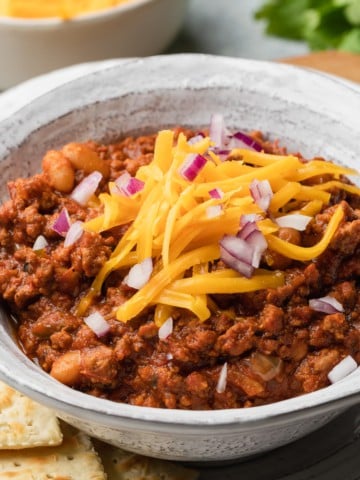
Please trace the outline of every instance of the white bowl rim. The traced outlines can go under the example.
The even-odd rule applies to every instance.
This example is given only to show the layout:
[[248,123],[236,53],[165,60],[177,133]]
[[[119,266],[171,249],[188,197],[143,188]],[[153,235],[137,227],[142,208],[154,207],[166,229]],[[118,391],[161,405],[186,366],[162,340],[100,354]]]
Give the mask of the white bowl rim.
[[[76,416],[75,410],[94,413],[94,418],[105,415],[109,420],[116,419],[163,424],[185,426],[189,428],[201,426],[206,427],[241,425],[261,426],[265,421],[279,424],[290,416],[301,418],[320,411],[325,412],[350,406],[360,399],[360,373],[335,384],[317,391],[297,397],[266,405],[248,408],[197,411],[157,408],[130,405],[97,398],[72,389],[58,382],[41,370],[35,372],[36,377],[41,376],[49,388],[45,391],[40,385],[32,383],[32,375],[15,379],[12,373],[13,366],[0,361],[0,377],[15,388],[39,400],[60,411],[66,411]],[[109,66],[105,60],[103,71],[97,67],[96,74],[122,69],[128,67],[143,68],[145,64],[166,62],[168,66],[186,61],[196,69],[200,59],[208,61],[219,67],[231,68],[231,65],[244,68],[266,68],[266,71],[277,72],[279,68],[290,73],[298,78],[319,81],[341,93],[355,94],[360,102],[360,89],[357,85],[344,82],[339,78],[330,76],[315,71],[289,65],[280,65],[270,62],[200,54],[179,54],[175,55],[163,55],[152,57],[121,60],[118,65]],[[86,74],[63,84],[35,99],[27,106],[19,110],[11,117],[0,122],[0,128],[12,127],[14,118],[21,118],[22,112],[48,95],[61,89],[91,78],[93,74]],[[0,321],[0,353],[4,348],[3,337],[7,335],[3,323]],[[34,364],[23,355],[23,362],[27,362],[34,371]]]
[[3,16],[0,15],[0,26],[17,27],[25,30],[30,29],[42,28],[72,24],[80,24],[105,20],[115,15],[117,15],[134,10],[135,10],[158,0],[128,0],[128,1],[92,12],[82,13],[74,17],[68,19],[64,19],[60,17],[30,18]]

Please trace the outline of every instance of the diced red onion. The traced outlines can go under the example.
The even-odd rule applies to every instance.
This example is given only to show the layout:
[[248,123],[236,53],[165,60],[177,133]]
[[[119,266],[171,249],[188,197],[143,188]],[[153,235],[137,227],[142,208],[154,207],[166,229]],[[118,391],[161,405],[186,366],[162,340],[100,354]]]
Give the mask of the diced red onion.
[[221,259],[231,268],[242,274],[249,279],[252,276],[254,269],[259,267],[262,255],[267,248],[267,243],[265,238],[262,233],[258,229],[255,222],[247,222],[240,230],[236,236],[229,235],[225,235],[220,242],[220,249]]
[[331,383],[335,383],[343,379],[356,370],[358,366],[356,362],[352,356],[348,355],[335,366],[328,374],[328,378]]
[[132,178],[129,185],[128,190],[131,194],[134,194],[140,191],[144,188],[145,182],[141,181],[141,180],[136,178]]
[[59,216],[58,217],[52,226],[53,230],[60,235],[65,237],[68,230],[69,230],[71,223],[70,217],[66,208],[63,208],[60,212]]
[[211,139],[214,143],[216,147],[222,148],[224,146],[226,137],[226,131],[224,119],[221,114],[213,114],[210,120],[209,135]]
[[359,366],[354,370],[350,373],[350,374],[343,378],[343,380],[346,379],[357,377],[360,375],[360,368]]
[[171,317],[169,317],[161,326],[159,329],[158,334],[160,340],[165,340],[173,331],[173,318]]
[[207,159],[201,155],[197,154],[188,154],[184,162],[181,166],[179,170],[180,175],[185,179],[189,181],[193,181],[205,165],[207,161]]
[[218,156],[221,161],[226,161],[231,152],[231,150],[229,149],[214,147],[212,147],[211,150],[213,152]]
[[144,188],[145,183],[142,181],[136,178],[131,176],[128,172],[124,172],[121,176],[116,179],[115,182],[116,185],[122,193],[126,196],[130,196],[140,191]]
[[242,225],[242,227],[237,234],[237,237],[244,239],[242,240],[247,240],[247,239],[254,231],[258,231],[257,225],[256,222],[250,221]]
[[290,214],[280,217],[276,218],[275,221],[280,227],[287,228],[292,228],[299,231],[304,231],[309,223],[312,219],[312,217],[310,216],[299,214]]
[[33,250],[36,251],[42,250],[44,249],[49,245],[46,239],[43,235],[39,235],[36,239],[33,245]]
[[222,367],[220,371],[220,372],[216,388],[216,391],[219,393],[224,393],[226,389],[227,381],[227,362],[225,362]]
[[140,263],[134,265],[130,270],[128,274],[124,279],[124,283],[130,287],[135,289],[139,289],[143,287],[149,280],[153,270],[152,258],[148,257]]
[[244,226],[246,223],[251,222],[256,222],[262,220],[262,219],[261,215],[253,213],[254,214],[245,214],[241,215],[240,220],[240,226]]
[[232,148],[242,148],[252,150],[259,152],[260,152],[264,149],[263,148],[260,143],[259,143],[251,137],[248,135],[240,131],[238,131],[232,135],[230,139],[229,146]]
[[167,360],[170,361],[174,358],[173,357],[172,353],[167,353],[166,356]]
[[249,279],[253,275],[254,268],[252,265],[253,255],[253,251],[252,247],[247,244],[244,240],[235,236],[229,235],[225,235],[220,242],[220,255],[225,264],[231,268],[237,271]]
[[204,134],[200,132],[199,133],[192,137],[188,139],[188,144],[193,145],[199,142],[204,139]]
[[102,178],[102,174],[98,171],[94,171],[84,178],[75,188],[71,194],[70,197],[75,201],[81,205],[85,206],[92,195],[95,193]]
[[226,128],[223,116],[220,114],[213,114],[210,121],[209,135],[215,146],[213,149],[214,153],[221,157],[228,156],[233,148],[244,148],[261,152],[263,149],[262,145],[250,136],[240,131],[231,134]]
[[254,267],[252,265],[240,260],[220,246],[220,256],[222,261],[229,267],[243,275],[247,278],[251,278],[252,275],[254,271]]
[[246,242],[253,250],[252,265],[253,267],[258,268],[260,264],[261,258],[266,249],[268,245],[264,236],[259,230],[255,230],[247,237]]
[[283,363],[279,357],[274,357],[267,355],[261,353],[256,351],[252,354],[250,359],[252,370],[265,381],[269,381],[275,377],[280,373]]
[[265,238],[261,231],[258,228],[256,223],[252,221],[243,224],[236,237],[243,239],[252,250],[253,251],[251,263],[252,267],[258,268],[260,264],[261,258],[268,246]]
[[224,192],[219,188],[215,188],[209,191],[209,193],[210,197],[214,199],[219,199],[223,198],[224,194]]
[[110,326],[103,316],[98,312],[93,312],[88,316],[84,318],[84,321],[87,325],[99,338],[105,335],[109,332],[110,328]]
[[222,206],[220,205],[215,205],[207,207],[206,212],[207,217],[211,219],[212,218],[216,218],[222,215],[223,211]]
[[64,247],[68,247],[72,245],[78,240],[80,239],[84,232],[83,227],[83,222],[79,221],[75,221],[70,227],[65,237],[64,243]]
[[325,296],[317,299],[309,299],[309,307],[316,311],[328,314],[339,313],[344,312],[343,305],[339,302],[333,297],[329,296]]
[[252,197],[253,197],[255,203],[265,212],[269,207],[273,194],[271,186],[268,180],[264,180],[260,181],[255,178],[250,185],[249,189]]
[[246,241],[236,236],[230,235],[225,235],[220,242],[221,246],[227,250],[230,253],[245,262],[251,264],[252,258],[252,248],[248,245]]

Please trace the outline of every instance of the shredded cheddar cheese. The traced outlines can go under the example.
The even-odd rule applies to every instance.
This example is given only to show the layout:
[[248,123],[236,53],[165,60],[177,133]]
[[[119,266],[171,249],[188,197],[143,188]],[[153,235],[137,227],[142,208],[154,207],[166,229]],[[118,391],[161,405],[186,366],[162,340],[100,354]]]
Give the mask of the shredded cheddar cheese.
[[[154,306],[154,321],[159,327],[169,318],[174,307],[188,310],[201,321],[207,320],[214,306],[209,294],[232,294],[279,287],[284,284],[284,273],[257,268],[251,278],[247,278],[231,268],[208,268],[221,258],[220,241],[226,235],[237,235],[242,215],[256,214],[257,226],[267,243],[268,248],[292,259],[305,262],[320,256],[329,245],[344,216],[341,205],[337,207],[326,228],[323,236],[317,244],[309,247],[297,246],[278,237],[279,226],[275,222],[276,218],[286,214],[297,213],[313,217],[329,204],[331,188],[337,188],[360,195],[360,188],[341,182],[341,175],[357,173],[352,170],[324,161],[315,160],[304,162],[294,155],[275,155],[243,149],[234,149],[229,156],[229,160],[223,162],[211,147],[212,143],[209,137],[201,138],[195,143],[189,142],[181,132],[175,143],[173,131],[165,130],[158,133],[152,162],[139,168],[135,177],[145,183],[143,189],[128,197],[121,194],[115,183],[109,183],[109,192],[98,196],[103,208],[103,214],[83,224],[85,230],[99,233],[120,225],[131,224],[110,257],[102,267],[86,296],[79,302],[78,315],[84,315],[95,296],[99,295],[104,281],[112,271],[120,269],[126,275],[130,268],[151,256],[154,267],[150,280],[124,303],[116,308],[116,318],[123,322],[129,321],[150,306]],[[265,180],[270,183],[273,194],[268,211],[263,211],[256,203],[251,193],[251,182]],[[181,173],[181,167],[189,154],[206,156],[207,162],[192,181],[186,179]],[[332,180],[310,186],[301,182],[321,175],[330,175]],[[214,198],[209,194],[214,188],[222,192],[221,198]],[[217,207],[218,215],[208,215],[209,208]]]
[[65,19],[69,19],[85,13],[95,12],[101,10],[113,7],[120,4],[129,2],[132,0],[53,0],[49,1],[39,0],[0,0],[0,16],[8,16],[12,17],[33,19],[38,18],[46,18],[59,17]]

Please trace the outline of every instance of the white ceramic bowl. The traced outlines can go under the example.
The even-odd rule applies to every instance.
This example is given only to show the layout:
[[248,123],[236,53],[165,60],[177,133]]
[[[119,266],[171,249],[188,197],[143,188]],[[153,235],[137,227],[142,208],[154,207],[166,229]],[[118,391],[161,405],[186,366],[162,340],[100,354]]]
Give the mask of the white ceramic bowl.
[[[33,173],[39,169],[39,161],[46,149],[58,147],[71,140],[84,140],[90,138],[107,141],[130,132],[154,130],[168,125],[183,124],[197,126],[208,124],[212,112],[223,112],[228,125],[246,129],[259,128],[271,137],[278,137],[292,149],[298,149],[308,156],[317,155],[356,167],[359,154],[360,125],[357,120],[360,109],[360,89],[332,78],[286,65],[202,55],[173,55],[123,61],[114,66],[108,66],[62,85],[31,102],[19,111],[0,123],[0,152],[2,177],[1,196],[6,196],[6,180]],[[2,311],[0,326],[0,377],[19,390],[56,410],[59,416],[90,434],[132,451],[163,458],[191,461],[221,461],[254,455],[295,440],[328,422],[360,398],[360,375],[356,374],[338,383],[319,391],[269,405],[244,409],[210,411],[184,411],[148,408],[121,404],[85,395],[60,384],[43,372],[22,353],[16,344],[6,316]]]
[[130,1],[108,9],[82,15],[66,21],[58,18],[42,19],[24,19],[5,17],[0,17],[0,89],[7,88],[32,77],[46,72],[73,64],[110,58],[154,55],[162,52],[175,36],[183,22],[188,0],[130,0]]

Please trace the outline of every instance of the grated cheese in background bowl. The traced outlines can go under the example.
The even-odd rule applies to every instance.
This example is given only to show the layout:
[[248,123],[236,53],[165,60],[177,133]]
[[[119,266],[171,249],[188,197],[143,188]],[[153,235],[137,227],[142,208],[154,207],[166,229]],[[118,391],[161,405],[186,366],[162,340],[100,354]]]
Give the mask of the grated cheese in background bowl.
[[133,0],[54,0],[50,1],[38,0],[0,0],[0,16],[7,16],[19,18],[28,18],[30,19],[59,17],[65,19],[69,19],[85,13],[95,12],[113,7],[125,3],[131,2]]

